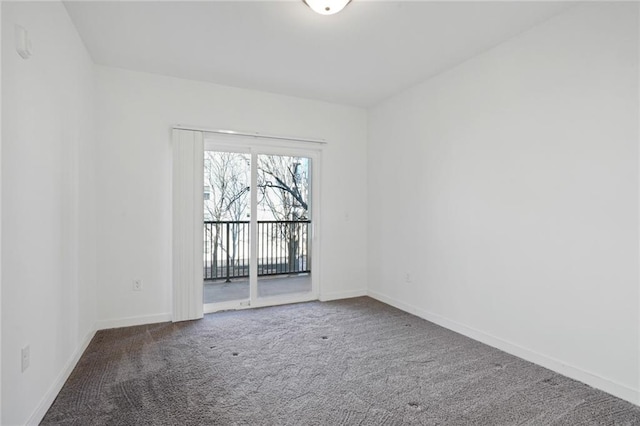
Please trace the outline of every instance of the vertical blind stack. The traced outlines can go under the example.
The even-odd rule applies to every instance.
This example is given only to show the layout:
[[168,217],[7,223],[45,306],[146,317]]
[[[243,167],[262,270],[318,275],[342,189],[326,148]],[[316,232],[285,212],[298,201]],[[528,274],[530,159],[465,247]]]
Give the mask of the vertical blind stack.
[[204,176],[203,162],[204,151],[203,132],[197,131],[174,129],[172,140],[173,161],[172,170],[172,193],[173,201],[172,248],[173,322],[203,318],[203,268],[202,243],[204,215],[203,196],[202,196]]

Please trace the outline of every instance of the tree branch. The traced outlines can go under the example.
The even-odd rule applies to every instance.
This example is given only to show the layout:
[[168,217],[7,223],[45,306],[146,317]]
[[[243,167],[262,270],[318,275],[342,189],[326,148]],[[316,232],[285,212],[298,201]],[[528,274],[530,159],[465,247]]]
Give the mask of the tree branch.
[[266,182],[262,187],[268,187],[277,188],[287,192],[293,196],[300,204],[306,211],[309,207],[300,194],[299,191],[295,191],[290,187],[280,178],[272,172],[267,170],[262,170],[271,176],[276,180],[279,185],[275,185],[270,182]]

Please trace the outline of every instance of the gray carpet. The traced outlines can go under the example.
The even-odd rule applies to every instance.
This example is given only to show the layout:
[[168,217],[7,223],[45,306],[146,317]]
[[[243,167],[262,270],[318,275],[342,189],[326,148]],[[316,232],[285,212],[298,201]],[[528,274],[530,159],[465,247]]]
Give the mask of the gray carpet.
[[640,425],[640,408],[589,387],[368,298],[323,303],[318,302],[207,315],[204,320],[175,324],[167,323],[110,330],[98,332],[41,424],[112,425],[397,425],[405,424],[445,425],[578,425],[601,424]]

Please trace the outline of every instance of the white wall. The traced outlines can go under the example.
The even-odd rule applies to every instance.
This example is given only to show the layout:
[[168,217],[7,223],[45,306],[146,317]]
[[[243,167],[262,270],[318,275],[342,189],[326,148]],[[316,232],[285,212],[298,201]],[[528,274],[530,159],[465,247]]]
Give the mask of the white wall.
[[[368,157],[369,294],[459,331],[592,384],[638,403],[638,158],[638,7],[636,3],[588,4],[577,7],[457,67],[388,100],[370,111]],[[411,283],[405,283],[405,273],[411,273]]]
[[[96,313],[95,284],[95,242],[92,199],[95,182],[93,178],[93,65],[62,3],[2,2],[2,190],[2,320],[2,424],[21,424],[38,421],[48,407],[95,328]],[[34,55],[26,61],[17,56],[14,45],[14,23],[28,29],[33,43]],[[31,367],[21,374],[20,349],[28,344],[31,350]]]
[[[321,202],[323,232],[322,237],[321,298],[331,298],[365,293],[366,257],[366,114],[364,110],[272,94],[105,67],[97,67],[96,115],[98,119],[97,192],[99,315],[101,327],[169,319],[171,310],[171,126],[184,124],[276,134],[324,138],[329,142],[324,151]],[[132,292],[132,280],[143,279],[143,292]]]
[[[0,180],[0,333],[1,333],[2,321],[2,264],[1,260],[2,252],[2,235],[1,231],[2,213],[2,186]],[[2,417],[2,343],[1,334],[0,335],[0,422]],[[2,174],[1,160],[2,144],[2,102],[0,101],[0,178]],[[0,100],[2,99],[2,44],[0,41]],[[2,33],[2,8],[0,4],[0,36]]]

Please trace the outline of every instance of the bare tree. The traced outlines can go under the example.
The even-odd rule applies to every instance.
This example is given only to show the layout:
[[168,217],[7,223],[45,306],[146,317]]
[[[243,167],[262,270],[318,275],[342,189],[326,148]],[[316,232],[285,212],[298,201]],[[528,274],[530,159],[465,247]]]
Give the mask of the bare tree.
[[[262,214],[275,221],[275,233],[265,234],[258,238],[269,238],[285,242],[287,271],[296,271],[301,243],[304,242],[306,226],[296,222],[305,221],[309,216],[309,159],[302,157],[267,155],[259,155],[257,164],[258,174],[259,219]],[[247,154],[206,151],[205,156],[205,220],[216,222],[227,221],[232,223],[222,225],[218,223],[206,228],[206,239],[211,242],[211,266],[214,271],[218,271],[219,255],[226,255],[232,266],[236,264],[238,255],[241,224],[237,223],[247,218],[249,211],[250,158]],[[222,241],[225,229],[232,240],[228,243]]]
[[[248,166],[250,161],[248,155],[237,153],[206,151],[204,168],[205,180],[205,220],[217,222],[224,221],[238,222],[245,218],[248,210],[249,178]],[[230,258],[231,262],[236,262],[241,224],[235,223],[229,224],[229,231],[232,242],[229,248],[222,244],[222,226],[218,222],[214,227],[208,228],[207,240],[212,242],[212,270],[217,272],[218,264],[218,250],[220,246]]]
[[283,238],[287,244],[287,257],[288,271],[295,271],[302,236],[298,224],[290,222],[305,220],[309,217],[308,205],[309,187],[309,166],[308,159],[303,157],[278,156],[274,155],[258,156],[258,186],[261,199],[259,204],[265,205],[275,220],[283,222],[279,224],[279,235],[273,235],[272,238]]

